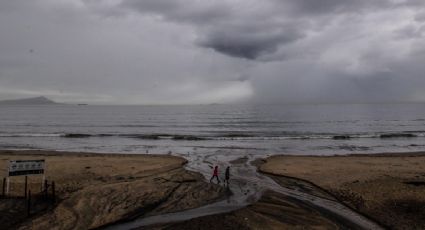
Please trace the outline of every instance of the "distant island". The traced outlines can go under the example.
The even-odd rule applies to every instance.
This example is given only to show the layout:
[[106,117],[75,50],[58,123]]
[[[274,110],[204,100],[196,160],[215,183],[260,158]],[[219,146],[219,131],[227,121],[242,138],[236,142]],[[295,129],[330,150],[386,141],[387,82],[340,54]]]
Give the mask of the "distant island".
[[59,104],[43,96],[38,97],[28,98],[22,99],[10,100],[6,100],[0,101],[0,105],[52,105]]

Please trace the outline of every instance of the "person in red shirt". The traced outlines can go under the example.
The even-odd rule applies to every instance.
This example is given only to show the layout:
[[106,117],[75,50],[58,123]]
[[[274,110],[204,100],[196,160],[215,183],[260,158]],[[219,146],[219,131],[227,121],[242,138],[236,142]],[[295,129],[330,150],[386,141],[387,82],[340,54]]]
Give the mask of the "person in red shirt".
[[218,166],[215,166],[214,168],[213,175],[210,180],[210,184],[214,178],[216,178],[218,183],[220,184],[220,181],[218,175]]

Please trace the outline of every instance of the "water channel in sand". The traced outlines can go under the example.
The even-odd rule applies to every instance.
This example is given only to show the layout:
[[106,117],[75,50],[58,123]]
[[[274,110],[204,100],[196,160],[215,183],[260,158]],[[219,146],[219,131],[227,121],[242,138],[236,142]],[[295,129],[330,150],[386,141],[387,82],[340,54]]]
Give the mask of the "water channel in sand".
[[264,154],[259,155],[251,154],[237,154],[222,150],[208,154],[186,153],[188,154],[175,154],[184,157],[188,160],[187,169],[193,171],[203,174],[206,180],[210,178],[213,165],[218,165],[221,172],[229,165],[231,169],[231,177],[229,189],[233,193],[225,200],[214,203],[194,209],[179,212],[141,218],[130,222],[113,225],[107,228],[117,230],[137,228],[154,224],[159,224],[183,221],[198,217],[229,212],[242,208],[257,201],[265,190],[271,190],[283,194],[299,201],[304,202],[333,214],[348,223],[351,223],[363,229],[381,229],[381,227],[372,221],[341,204],[335,201],[305,193],[296,189],[291,189],[282,187],[270,178],[257,172],[257,168],[250,163],[257,158],[264,157]]

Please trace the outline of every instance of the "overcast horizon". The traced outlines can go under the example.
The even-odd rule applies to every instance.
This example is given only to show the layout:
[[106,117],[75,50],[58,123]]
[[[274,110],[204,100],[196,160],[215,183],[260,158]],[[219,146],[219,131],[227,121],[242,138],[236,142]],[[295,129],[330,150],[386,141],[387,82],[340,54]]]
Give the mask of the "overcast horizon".
[[245,0],[204,1],[198,0],[32,0],[0,0],[0,100],[44,96],[59,102],[101,104],[172,104],[251,103],[260,104],[418,102],[425,102],[425,0],[360,0],[356,1],[340,0],[265,0],[261,1]]

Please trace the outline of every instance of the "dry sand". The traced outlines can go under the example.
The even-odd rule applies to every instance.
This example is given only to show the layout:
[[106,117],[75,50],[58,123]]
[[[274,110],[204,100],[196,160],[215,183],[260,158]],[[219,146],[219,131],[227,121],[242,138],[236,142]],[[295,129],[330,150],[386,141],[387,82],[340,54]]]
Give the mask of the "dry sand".
[[[384,225],[392,229],[425,229],[425,153],[402,153],[396,154],[358,155],[325,157],[321,156],[275,156],[267,158],[259,168],[261,172],[271,174],[298,178],[310,181],[326,190],[351,207],[375,219]],[[275,177],[276,182],[285,183],[287,177]]]
[[[198,207],[221,199],[225,193],[221,187],[206,183],[200,174],[187,171],[183,167],[187,160],[178,157],[163,155],[132,155],[110,154],[70,153],[39,151],[0,151],[0,175],[5,175],[8,161],[15,159],[45,159],[47,167],[46,172],[46,178],[50,181],[55,181],[57,193],[57,200],[53,207],[42,208],[30,218],[25,218],[25,205],[21,199],[2,199],[0,203],[0,228],[41,229],[85,229],[96,228],[120,221],[132,219],[138,217],[182,210]],[[11,182],[11,195],[23,195],[23,177],[12,177]],[[41,176],[29,176],[30,188],[36,195],[40,190]]]

